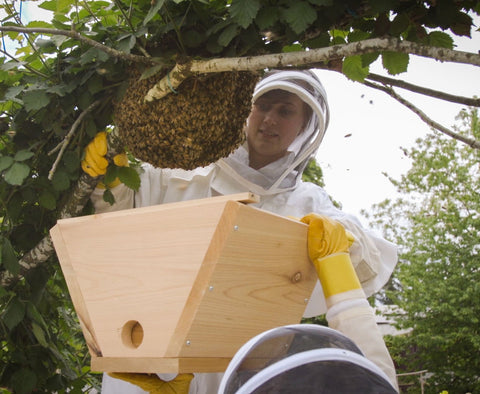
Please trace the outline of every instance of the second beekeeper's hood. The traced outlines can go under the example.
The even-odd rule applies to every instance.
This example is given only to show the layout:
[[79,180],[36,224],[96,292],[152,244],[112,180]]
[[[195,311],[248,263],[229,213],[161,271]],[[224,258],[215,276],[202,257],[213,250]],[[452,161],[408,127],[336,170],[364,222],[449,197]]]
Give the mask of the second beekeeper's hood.
[[287,71],[273,71],[267,74],[262,80],[258,82],[253,93],[252,102],[254,102],[261,96],[269,91],[281,89],[295,94],[312,108],[312,115],[304,131],[300,133],[288,149],[289,154],[259,170],[255,170],[249,166],[248,155],[248,148],[246,143],[239,148],[228,157],[217,162],[218,165],[225,174],[231,177],[254,193],[261,195],[269,195],[293,189],[300,183],[302,173],[309,161],[317,152],[326,130],[329,122],[329,111],[326,92],[322,84],[314,72],[307,70],[291,70]]
[[297,324],[270,329],[256,336],[244,344],[233,357],[224,374],[218,391],[219,394],[268,394],[320,393],[329,394],[339,393],[346,394],[396,394],[397,392],[384,372],[375,364],[366,358],[355,344],[349,338],[337,331],[323,326],[311,324]]

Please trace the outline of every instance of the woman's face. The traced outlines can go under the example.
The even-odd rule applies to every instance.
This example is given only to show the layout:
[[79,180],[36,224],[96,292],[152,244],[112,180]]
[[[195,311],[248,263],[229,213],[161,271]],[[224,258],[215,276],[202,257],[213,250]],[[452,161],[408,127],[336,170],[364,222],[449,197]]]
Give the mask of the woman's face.
[[287,149],[294,140],[298,134],[302,132],[306,124],[306,105],[296,94],[281,90],[273,90],[263,95],[255,101],[248,119],[246,128],[249,153],[250,166],[256,169],[261,168],[270,163],[277,160],[285,155]]

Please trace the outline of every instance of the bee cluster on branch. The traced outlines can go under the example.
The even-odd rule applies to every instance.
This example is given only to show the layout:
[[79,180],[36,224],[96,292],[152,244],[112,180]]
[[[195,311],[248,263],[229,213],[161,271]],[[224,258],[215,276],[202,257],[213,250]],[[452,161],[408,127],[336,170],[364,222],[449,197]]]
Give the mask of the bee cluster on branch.
[[115,104],[114,119],[122,142],[136,158],[160,168],[180,168],[188,170],[208,165],[228,155],[244,141],[244,125],[251,108],[251,99],[254,87],[259,78],[259,74],[252,72],[224,72],[198,75],[187,79],[174,91],[161,99],[150,102],[144,102],[144,97],[151,86],[158,80],[158,76],[140,80],[138,71],[133,71],[129,80],[129,84],[122,99]]

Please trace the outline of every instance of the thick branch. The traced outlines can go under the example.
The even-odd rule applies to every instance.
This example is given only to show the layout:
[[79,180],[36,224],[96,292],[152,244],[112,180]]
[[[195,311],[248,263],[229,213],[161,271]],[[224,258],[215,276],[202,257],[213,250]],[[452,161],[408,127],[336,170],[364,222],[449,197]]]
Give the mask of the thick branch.
[[391,88],[383,86],[366,81],[364,83],[365,85],[385,92],[419,116],[426,124],[447,135],[452,138],[464,143],[474,149],[480,149],[480,142],[474,139],[469,138],[461,135],[443,126],[430,118],[422,111],[410,102],[400,96]]
[[402,80],[399,80],[379,75],[371,73],[367,75],[367,79],[379,82],[385,85],[396,86],[413,92],[422,94],[431,97],[455,103],[463,104],[469,106],[480,107],[480,98],[472,98],[454,95],[412,84]]
[[177,64],[170,73],[156,84],[145,96],[145,101],[152,101],[163,97],[173,91],[187,78],[195,74],[231,71],[261,70],[267,68],[281,68],[305,66],[340,58],[367,53],[383,51],[392,51],[412,54],[437,60],[480,66],[480,55],[478,54],[422,45],[393,38],[376,38],[352,43],[303,51],[255,56],[251,57],[219,58],[208,60],[193,60],[184,64]]
[[154,61],[149,57],[129,54],[109,47],[89,38],[84,36],[77,32],[72,30],[64,30],[48,28],[31,28],[12,26],[0,26],[0,31],[12,31],[22,33],[26,33],[35,34],[35,33],[66,36],[77,40],[102,51],[113,57],[134,62],[153,65]]
[[[163,97],[173,91],[187,78],[195,74],[229,71],[237,71],[260,70],[266,68],[282,68],[312,65],[335,59],[372,52],[391,51],[412,54],[437,60],[480,66],[480,58],[479,54],[423,45],[394,38],[375,38],[352,43],[303,51],[245,57],[225,58],[219,58],[208,60],[193,60],[187,63],[177,65],[146,94],[145,101],[152,101]],[[108,47],[73,30],[69,31],[49,28],[30,28],[14,26],[0,26],[0,31],[11,31],[25,33],[36,33],[67,36],[103,51],[110,56],[125,60],[153,65],[155,61],[147,56],[133,55]],[[386,83],[408,89],[414,89],[420,93],[430,95],[436,95],[435,91],[409,84],[403,81],[392,80]],[[463,98],[442,93],[446,98],[438,97],[448,101],[460,102],[466,105],[478,106],[478,100]],[[375,75],[371,74],[369,78],[384,83],[376,78]],[[467,100],[474,100],[473,104]]]
[[[55,252],[51,238],[47,235],[31,250],[22,257],[19,262],[20,270],[18,277],[13,275],[7,271],[3,271],[0,276],[0,286],[7,287],[12,285],[22,278],[29,270],[33,269],[50,258]],[[86,174],[82,174],[77,183],[68,200],[59,214],[59,218],[67,218],[77,216],[83,209],[98,181],[98,178],[93,178]]]

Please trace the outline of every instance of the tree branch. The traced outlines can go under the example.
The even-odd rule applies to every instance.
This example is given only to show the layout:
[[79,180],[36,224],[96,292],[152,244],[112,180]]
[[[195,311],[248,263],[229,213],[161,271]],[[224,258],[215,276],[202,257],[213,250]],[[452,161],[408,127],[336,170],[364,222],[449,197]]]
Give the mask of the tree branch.
[[[7,271],[0,272],[0,285],[3,287],[10,287],[23,277],[28,271],[35,268],[49,259],[55,252],[51,237],[47,235],[31,250],[22,257],[19,261],[20,268],[19,275],[16,276]],[[83,172],[69,198],[63,207],[59,214],[59,218],[67,218],[77,216],[80,214],[99,180],[98,178],[93,178]]]
[[[176,89],[186,79],[195,74],[209,73],[229,71],[246,71],[260,70],[266,68],[286,68],[313,65],[334,59],[339,59],[350,56],[374,52],[391,51],[412,54],[437,60],[480,66],[480,54],[453,50],[447,48],[433,47],[391,37],[389,38],[376,38],[340,45],[303,51],[243,57],[225,58],[218,58],[207,60],[191,60],[186,63],[178,64],[146,94],[145,101],[152,101],[163,97]],[[149,57],[129,54],[109,47],[82,35],[74,30],[64,30],[48,28],[30,28],[14,26],[0,26],[0,31],[11,31],[25,33],[37,33],[68,36],[105,52],[110,56],[129,61],[152,65],[156,62]],[[437,97],[438,92],[406,83],[407,82],[389,79],[387,83],[407,89],[414,89],[420,93]],[[443,93],[444,100],[458,102],[468,105],[478,106],[478,100],[463,98]],[[369,78],[384,83],[385,80],[374,79],[382,77],[370,73]],[[469,103],[468,100],[474,100],[474,104]]]
[[[32,249],[22,257],[19,261],[20,268],[19,275],[16,276],[7,271],[0,272],[0,286],[5,287],[11,286],[19,280],[30,270],[35,268],[49,259],[55,252],[51,237],[47,235]],[[82,173],[69,197],[58,214],[58,219],[64,219],[78,216],[82,211],[98,183],[104,176],[94,178],[83,172]],[[107,156],[111,157],[120,152],[123,152],[123,144],[115,128],[112,132],[108,133],[108,149]]]
[[51,155],[60,149],[59,153],[49,172],[48,179],[52,180],[59,162],[60,162],[62,156],[75,132],[79,126],[84,117],[90,112],[98,105],[102,102],[99,99],[87,107],[78,117],[73,124],[70,130],[63,140],[53,149],[47,155]]
[[13,56],[9,54],[9,53],[2,49],[0,49],[0,53],[4,53],[3,54],[11,59],[16,62],[23,67],[34,74],[46,79],[49,77],[48,75],[41,72],[31,67],[26,63],[23,63],[18,60]]
[[383,91],[388,94],[420,117],[426,124],[443,133],[471,147],[471,148],[480,150],[480,141],[466,137],[459,134],[443,126],[430,118],[422,111],[410,102],[405,99],[397,94],[392,88],[379,85],[366,81],[363,83],[367,86]]
[[129,61],[151,65],[155,63],[153,59],[149,57],[129,54],[109,47],[89,38],[84,36],[77,32],[72,30],[64,30],[49,28],[31,28],[12,26],[0,26],[0,31],[10,31],[24,33],[30,33],[32,34],[37,33],[55,35],[63,35],[77,40],[102,51],[113,57]]
[[247,57],[219,58],[208,60],[192,60],[186,63],[178,64],[145,95],[145,101],[152,101],[163,97],[173,91],[187,78],[195,74],[231,71],[237,71],[260,70],[266,68],[285,68],[308,65],[360,54],[383,51],[392,51],[412,54],[437,60],[480,66],[480,54],[427,46],[411,42],[403,41],[393,38],[375,38],[357,42],[303,51]]
[[449,94],[447,93],[435,90],[412,84],[402,80],[399,80],[371,73],[367,75],[367,79],[379,82],[386,85],[396,86],[413,92],[422,94],[431,97],[455,103],[463,104],[469,106],[480,107],[480,98],[471,98]]

